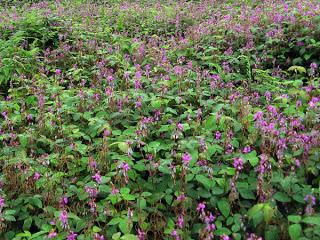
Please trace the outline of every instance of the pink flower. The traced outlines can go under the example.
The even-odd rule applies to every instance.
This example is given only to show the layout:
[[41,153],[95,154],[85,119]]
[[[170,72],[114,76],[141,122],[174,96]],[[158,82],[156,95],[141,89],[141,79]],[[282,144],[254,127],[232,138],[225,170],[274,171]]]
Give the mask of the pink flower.
[[171,236],[174,238],[176,239],[174,240],[180,240],[180,238],[176,230],[175,229],[171,232]]
[[197,209],[196,210],[201,213],[203,213],[205,209],[206,206],[204,202],[200,203],[199,202]]
[[215,138],[216,140],[220,140],[221,138],[221,133],[218,131],[216,131],[215,134]]
[[182,160],[185,165],[188,165],[192,158],[192,156],[188,153],[184,153],[182,156]]
[[39,180],[41,176],[41,174],[37,172],[34,174],[33,180],[34,179],[35,180]]
[[115,188],[114,187],[111,191],[111,195],[115,195],[119,193],[119,189]]
[[67,239],[68,240],[76,240],[78,235],[79,234],[77,234],[72,231],[68,234]]
[[99,171],[93,176],[92,177],[98,184],[101,183],[101,176]]
[[262,119],[263,115],[263,112],[262,111],[258,111],[254,116],[254,120],[258,120]]
[[186,198],[185,194],[184,193],[180,194],[177,198],[177,201],[180,201],[181,202],[185,200]]
[[57,234],[55,231],[52,231],[48,234],[48,238],[51,238],[49,239],[54,238],[58,235]]
[[179,215],[177,222],[177,227],[181,229],[183,228],[184,223],[184,219],[183,215]]
[[146,234],[143,230],[142,231],[139,227],[137,231],[138,235],[138,239],[141,240],[145,240],[146,236]]
[[234,158],[234,160],[233,165],[236,170],[239,171],[243,169],[243,162],[242,158],[238,157],[236,158]]
[[56,75],[60,75],[61,73],[61,69],[56,69],[55,72]]
[[0,197],[0,214],[5,204],[5,202],[4,198]]
[[105,240],[104,236],[103,235],[99,235],[97,232],[94,236],[94,240]]
[[59,217],[59,219],[61,223],[62,228],[66,229],[67,227],[68,229],[68,214],[66,210],[65,210],[63,211],[62,211]]
[[180,131],[183,131],[183,125],[180,123],[179,124],[178,122],[177,127]]

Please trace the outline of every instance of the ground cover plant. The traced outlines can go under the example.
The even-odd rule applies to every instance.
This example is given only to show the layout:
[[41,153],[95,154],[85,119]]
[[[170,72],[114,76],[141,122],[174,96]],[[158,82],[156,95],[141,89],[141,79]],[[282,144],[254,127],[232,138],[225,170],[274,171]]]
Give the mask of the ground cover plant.
[[319,175],[320,119],[319,57],[320,53],[320,2],[316,0],[217,1],[213,0],[189,1],[1,1],[0,14],[0,239],[96,239],[140,239],[202,239],[295,240],[320,239]]

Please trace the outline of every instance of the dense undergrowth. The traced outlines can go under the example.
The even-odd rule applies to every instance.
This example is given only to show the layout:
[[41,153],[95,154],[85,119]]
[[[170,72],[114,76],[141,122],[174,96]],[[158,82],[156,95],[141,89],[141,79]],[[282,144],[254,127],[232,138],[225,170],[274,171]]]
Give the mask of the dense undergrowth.
[[320,53],[320,4],[318,0],[266,1],[80,1],[38,1],[31,4],[26,1],[5,1],[0,9],[0,169],[0,239],[176,239],[291,239],[295,240],[320,239],[319,177],[320,117],[319,59]]

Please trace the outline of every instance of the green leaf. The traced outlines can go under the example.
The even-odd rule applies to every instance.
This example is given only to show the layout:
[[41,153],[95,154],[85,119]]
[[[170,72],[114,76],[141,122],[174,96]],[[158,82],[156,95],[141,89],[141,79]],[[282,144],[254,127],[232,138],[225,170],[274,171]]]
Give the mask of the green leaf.
[[307,217],[303,219],[303,222],[309,224],[315,225],[319,225],[320,227],[320,217],[318,216],[316,217]]
[[121,218],[114,218],[107,224],[110,225],[114,225],[118,224],[121,220]]
[[118,146],[120,150],[124,153],[127,153],[129,149],[129,145],[125,142],[121,142],[117,144],[119,145]]
[[95,226],[94,225],[92,231],[95,233],[97,233],[101,231],[101,229],[99,227]]
[[289,215],[288,218],[289,221],[295,223],[299,223],[301,220],[301,216],[297,215]]
[[23,225],[23,230],[27,230],[30,229],[33,219],[32,221],[32,217],[29,217],[25,219]]
[[4,215],[4,219],[8,221],[16,221],[15,217],[12,215]]
[[273,217],[274,215],[274,209],[268,204],[266,204],[263,209],[264,215],[264,219],[266,223],[269,223]]
[[248,214],[249,218],[252,218],[260,212],[261,212],[264,206],[265,205],[261,203],[259,204],[254,205],[250,210],[249,208]]
[[21,135],[23,134],[19,135],[19,140],[22,147],[26,147],[27,146],[29,137],[25,135]]
[[300,237],[302,232],[302,228],[300,224],[292,224],[294,225],[290,225],[288,229],[289,234],[291,239],[294,240],[298,240]]
[[151,102],[151,106],[156,109],[160,109],[162,104],[162,100],[155,100]]
[[242,198],[247,199],[252,199],[252,200],[256,199],[256,198],[252,191],[247,189],[240,189],[238,190]]
[[213,130],[216,125],[216,117],[217,116],[213,115],[211,116],[206,120],[205,125],[205,129],[208,130]]
[[126,234],[119,239],[124,240],[138,240],[137,236],[136,236],[132,234]]
[[290,202],[291,200],[288,196],[288,195],[282,192],[278,192],[272,197],[275,199],[280,202]]
[[129,233],[130,232],[128,219],[124,218],[122,218],[119,223],[119,227],[122,233],[125,234]]
[[146,200],[143,198],[139,198],[137,202],[138,205],[140,209],[144,209],[146,206]]
[[18,237],[28,237],[29,238],[33,235],[28,231],[24,231],[23,233],[19,233],[15,236]]
[[212,180],[211,180],[205,176],[203,175],[197,175],[196,178],[197,181],[201,183],[208,189],[212,188],[211,187],[211,184]]
[[112,240],[116,240],[120,239],[121,233],[122,232],[118,232],[112,235]]
[[16,210],[6,210],[4,213],[4,215],[14,215],[16,212]]
[[249,161],[251,165],[251,166],[255,167],[258,163],[259,161],[259,157],[258,159],[256,151],[252,151],[249,153],[244,155],[244,159],[245,161]]
[[228,202],[229,201],[224,200],[220,200],[219,202],[218,200],[218,207],[222,214],[226,217],[228,217],[230,213],[230,206]]
[[41,199],[40,199],[36,197],[32,197],[34,198],[30,198],[28,201],[29,203],[39,208],[42,208],[42,203]]
[[231,232],[228,228],[222,227],[218,229],[213,233],[218,236],[226,235],[230,235],[231,233]]
[[300,66],[292,66],[287,70],[290,71],[294,71],[295,73],[299,72],[301,74],[302,73],[306,73],[306,69],[304,67]]
[[84,220],[78,220],[76,223],[76,231],[79,232],[83,229],[84,229],[86,225],[86,221]]

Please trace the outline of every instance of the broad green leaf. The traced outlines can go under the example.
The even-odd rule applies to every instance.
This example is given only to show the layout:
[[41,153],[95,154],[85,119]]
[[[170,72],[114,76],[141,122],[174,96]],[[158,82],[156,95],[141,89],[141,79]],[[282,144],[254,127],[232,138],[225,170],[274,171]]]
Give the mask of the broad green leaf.
[[305,217],[302,221],[305,223],[315,225],[319,225],[320,227],[320,216],[312,216],[308,217]]
[[301,216],[297,215],[289,215],[288,218],[289,221],[295,223],[299,223],[301,220]]
[[292,224],[294,225],[290,225],[288,229],[289,234],[291,239],[294,240],[298,240],[300,237],[302,232],[302,228],[300,224]]
[[121,142],[117,144],[119,145],[118,146],[120,150],[124,153],[127,153],[129,149],[129,145],[125,142]]
[[278,192],[272,197],[278,201],[283,202],[290,202],[291,200],[289,196],[288,198],[288,195],[282,192]]
[[219,201],[218,202],[218,207],[222,214],[226,217],[228,217],[230,212],[230,206],[227,200],[221,200]]

